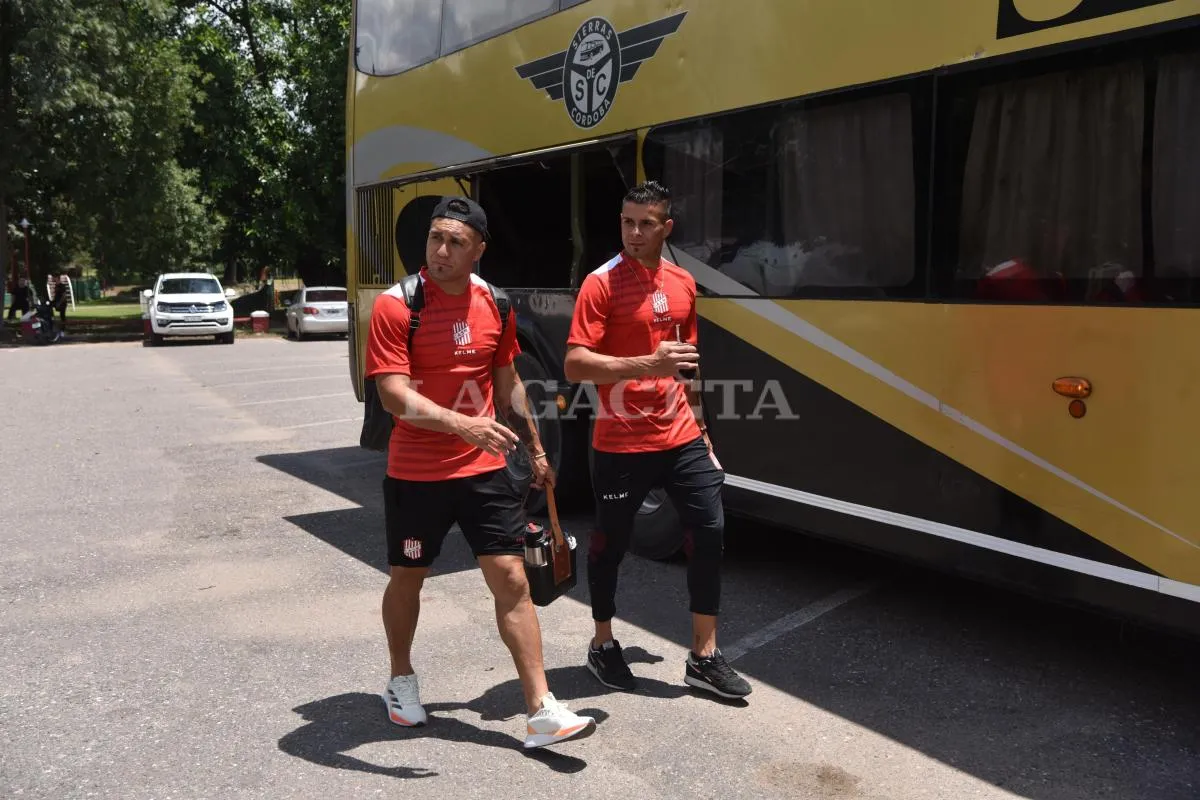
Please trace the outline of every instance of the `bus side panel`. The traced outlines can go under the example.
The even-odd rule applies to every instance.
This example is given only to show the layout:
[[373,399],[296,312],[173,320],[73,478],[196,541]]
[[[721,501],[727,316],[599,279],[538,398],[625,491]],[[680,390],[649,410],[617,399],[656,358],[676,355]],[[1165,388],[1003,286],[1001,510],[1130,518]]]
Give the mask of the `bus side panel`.
[[817,501],[832,500],[993,536],[1128,569],[1152,573],[1147,567],[983,476],[719,326],[703,319],[701,325],[701,359],[706,379],[706,415],[720,459],[730,475],[815,495]]
[[1195,636],[1200,635],[1200,615],[1195,602],[1106,579],[940,537],[931,536],[898,527],[729,485],[725,489],[726,509],[745,518],[802,531],[821,539],[897,558],[911,564],[1021,592],[1042,601],[1051,601],[1127,619],[1174,633]]

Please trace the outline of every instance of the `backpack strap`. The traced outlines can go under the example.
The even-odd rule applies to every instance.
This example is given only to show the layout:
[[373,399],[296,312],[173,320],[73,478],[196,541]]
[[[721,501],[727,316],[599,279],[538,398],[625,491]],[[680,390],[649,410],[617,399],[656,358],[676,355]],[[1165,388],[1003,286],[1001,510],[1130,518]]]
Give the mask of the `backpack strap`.
[[[364,381],[364,417],[362,429],[360,433],[360,446],[366,449],[387,453],[394,422],[392,415],[383,408],[375,379],[367,377]],[[399,283],[404,300],[410,311],[410,322],[408,341],[410,353],[413,333],[420,325],[420,314],[424,301],[423,287],[418,274],[405,276]]]
[[510,313],[511,303],[508,295],[504,290],[489,283],[487,283],[488,288],[496,305],[500,315],[500,337],[503,338]]
[[412,340],[416,330],[420,327],[420,316],[424,301],[423,285],[419,274],[411,274],[401,280],[400,287],[410,314],[410,320],[408,332],[408,348],[411,356]]
[[[408,341],[410,356],[413,337],[416,331],[420,326],[420,314],[424,304],[424,296],[423,285],[418,274],[405,276],[400,283],[400,287],[410,314]],[[499,312],[501,325],[500,336],[504,335],[511,309],[511,300],[504,290],[485,281],[487,287]]]

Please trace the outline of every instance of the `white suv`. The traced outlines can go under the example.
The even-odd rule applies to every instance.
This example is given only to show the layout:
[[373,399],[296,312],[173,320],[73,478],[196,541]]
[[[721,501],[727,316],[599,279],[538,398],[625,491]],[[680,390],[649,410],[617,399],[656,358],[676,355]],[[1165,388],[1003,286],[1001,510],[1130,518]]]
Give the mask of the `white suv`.
[[223,290],[219,280],[213,275],[206,273],[167,273],[159,276],[154,289],[145,290],[148,317],[150,321],[150,345],[161,345],[165,337],[215,336],[217,342],[233,344],[235,340],[233,310],[228,300],[234,294],[232,290]]

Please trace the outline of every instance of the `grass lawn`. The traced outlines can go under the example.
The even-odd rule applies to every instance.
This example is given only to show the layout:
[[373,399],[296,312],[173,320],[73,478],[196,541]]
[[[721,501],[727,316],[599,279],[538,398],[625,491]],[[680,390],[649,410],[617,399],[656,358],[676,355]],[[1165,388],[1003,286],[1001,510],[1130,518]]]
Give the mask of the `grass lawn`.
[[85,319],[141,319],[141,308],[140,303],[115,302],[111,299],[86,301],[78,303],[74,309],[67,308],[68,318]]

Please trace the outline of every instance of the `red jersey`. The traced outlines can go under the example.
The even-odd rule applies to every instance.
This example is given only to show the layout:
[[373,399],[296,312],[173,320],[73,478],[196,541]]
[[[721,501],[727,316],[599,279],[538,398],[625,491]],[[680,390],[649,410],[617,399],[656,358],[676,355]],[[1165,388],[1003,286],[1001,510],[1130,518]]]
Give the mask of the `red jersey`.
[[[664,259],[653,273],[636,260],[621,253],[585,278],[576,302],[567,346],[580,345],[600,354],[621,358],[651,355],[664,340],[675,340],[677,324],[682,341],[697,345],[696,284],[689,272]],[[603,452],[643,452],[667,450],[687,443],[702,435],[687,400],[685,385],[675,379],[647,377],[598,386],[599,402],[592,446]]]
[[[410,313],[398,284],[379,296],[373,306],[367,343],[365,378],[397,373],[410,376],[412,388],[435,403],[468,416],[494,416],[492,368],[510,365],[520,350],[517,342],[515,316],[511,309],[502,340],[499,311],[484,281],[473,274],[468,290],[459,296],[443,292],[423,268],[420,274],[424,295],[418,331],[414,332],[412,354],[408,349]],[[420,428],[394,416],[395,424],[390,438],[387,474],[393,478],[417,481],[438,481],[475,475],[505,467],[505,459],[472,446],[456,435]]]

